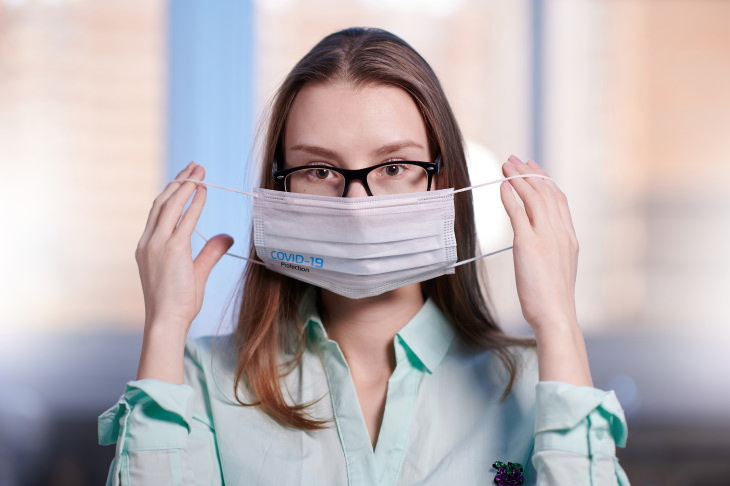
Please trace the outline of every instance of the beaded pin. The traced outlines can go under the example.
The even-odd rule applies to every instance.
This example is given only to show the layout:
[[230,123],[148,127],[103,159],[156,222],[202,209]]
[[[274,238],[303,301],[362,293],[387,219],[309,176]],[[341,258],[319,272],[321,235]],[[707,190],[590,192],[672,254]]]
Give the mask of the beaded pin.
[[498,461],[491,466],[498,470],[494,480],[494,483],[500,486],[517,486],[522,485],[524,481],[522,464],[509,462],[505,464],[504,462]]

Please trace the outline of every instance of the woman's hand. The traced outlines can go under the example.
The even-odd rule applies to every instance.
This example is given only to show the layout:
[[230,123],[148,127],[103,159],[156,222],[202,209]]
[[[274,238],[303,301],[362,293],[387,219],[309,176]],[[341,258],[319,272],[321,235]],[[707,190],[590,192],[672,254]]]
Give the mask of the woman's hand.
[[[514,244],[513,251],[518,294],[524,317],[536,332],[558,323],[571,323],[576,321],[574,290],[577,268],[578,246],[566,198],[553,181],[536,177],[528,177],[502,182],[501,197],[514,231]],[[503,166],[503,172],[506,177],[518,175],[534,174],[549,177],[534,161],[524,162],[512,155]],[[524,209],[519,203],[513,192],[513,187],[524,204]]]
[[[167,381],[182,382],[182,364],[184,343],[190,324],[201,308],[206,281],[212,268],[233,243],[233,238],[224,234],[210,239],[194,260],[192,254],[191,237],[203,208],[206,196],[206,186],[190,182],[171,182],[154,201],[145,229],[139,241],[135,255],[139,268],[145,304],[145,334],[138,378],[155,378]],[[203,167],[191,162],[175,179],[203,180],[205,173]],[[192,200],[186,210],[185,206],[192,196]]]
[[[540,365],[541,380],[563,381],[581,385],[591,385],[591,381],[583,338],[577,321],[575,299],[575,284],[577,268],[578,246],[566,197],[553,181],[536,177],[510,179],[501,184],[501,198],[510,219],[514,233],[513,252],[517,290],[523,315],[533,329],[537,340]],[[534,161],[524,163],[513,155],[503,166],[503,172],[506,177],[525,174],[547,175]],[[513,188],[524,204],[524,208],[518,201],[514,194]]]

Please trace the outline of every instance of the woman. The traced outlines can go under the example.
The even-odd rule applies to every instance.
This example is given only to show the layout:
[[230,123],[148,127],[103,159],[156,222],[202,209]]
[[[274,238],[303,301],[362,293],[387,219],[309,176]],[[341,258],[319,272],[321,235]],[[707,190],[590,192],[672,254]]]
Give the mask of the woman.
[[185,341],[188,328],[201,306],[206,276],[233,242],[227,235],[213,237],[193,260],[189,243],[206,196],[203,168],[191,162],[155,201],[136,253],[145,297],[146,322],[137,380],[129,383],[119,403],[100,417],[100,442],[118,445],[108,484],[265,484],[280,485],[535,484],[629,484],[615,458],[615,443],[624,444],[626,432],[622,411],[613,394],[594,389],[574,303],[577,245],[565,197],[537,164],[511,156],[503,167],[502,200],[514,230],[514,260],[518,293],[524,317],[534,330],[534,342],[505,336],[491,316],[474,264],[454,265],[477,255],[471,193],[450,190],[469,187],[462,138],[433,70],[410,46],[392,34],[376,29],[349,29],[327,36],[294,67],[275,98],[265,143],[262,188],[256,195],[251,262],[245,272],[238,327],[232,336]]

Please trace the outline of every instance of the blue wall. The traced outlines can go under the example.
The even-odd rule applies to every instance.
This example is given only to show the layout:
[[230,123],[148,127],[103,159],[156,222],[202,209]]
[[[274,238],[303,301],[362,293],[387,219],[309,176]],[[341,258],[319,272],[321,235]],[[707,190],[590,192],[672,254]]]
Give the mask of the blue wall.
[[[252,0],[202,2],[190,0],[172,0],[169,4],[169,52],[167,168],[167,180],[171,179],[192,159],[207,169],[206,181],[240,189],[250,186],[248,160],[254,131],[253,94],[253,30],[254,16]],[[248,246],[248,229],[250,221],[250,203],[245,196],[234,196],[210,188],[207,204],[197,228],[207,237],[223,232],[231,234],[237,240],[233,251],[245,254]],[[191,335],[214,333],[221,323],[222,313],[243,270],[243,262],[225,255],[212,273],[207,287],[204,307],[194,324]],[[196,253],[202,246],[202,240],[195,236],[193,242]]]

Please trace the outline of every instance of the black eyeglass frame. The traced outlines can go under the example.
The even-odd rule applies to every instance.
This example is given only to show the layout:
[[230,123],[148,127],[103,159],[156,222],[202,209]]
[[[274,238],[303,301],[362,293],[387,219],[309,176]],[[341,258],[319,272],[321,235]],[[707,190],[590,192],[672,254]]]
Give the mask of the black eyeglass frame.
[[275,169],[279,165],[275,163],[272,169],[272,175],[275,182],[281,184],[287,191],[285,181],[287,176],[295,172],[307,169],[324,169],[339,173],[344,177],[345,181],[341,197],[345,197],[349,189],[350,182],[355,180],[360,181],[365,189],[368,196],[373,196],[367,182],[367,177],[369,173],[376,169],[393,165],[401,165],[405,164],[418,166],[426,170],[427,178],[427,191],[431,190],[432,180],[434,175],[440,173],[442,166],[441,158],[439,155],[434,162],[411,161],[401,160],[385,162],[361,169],[344,169],[323,164],[316,164],[301,166],[280,170]]

